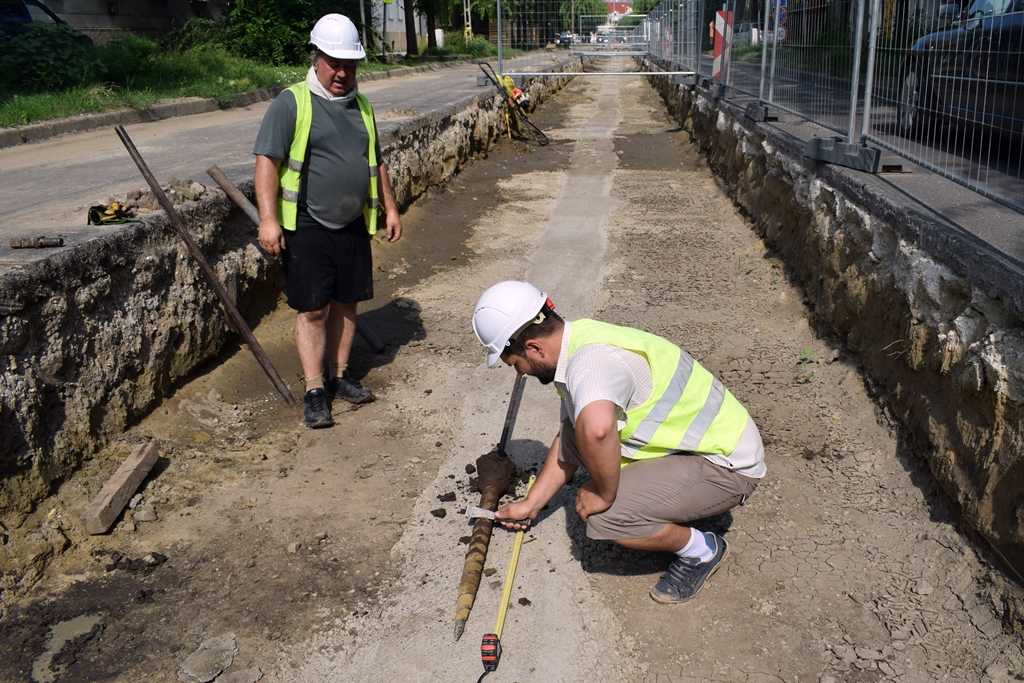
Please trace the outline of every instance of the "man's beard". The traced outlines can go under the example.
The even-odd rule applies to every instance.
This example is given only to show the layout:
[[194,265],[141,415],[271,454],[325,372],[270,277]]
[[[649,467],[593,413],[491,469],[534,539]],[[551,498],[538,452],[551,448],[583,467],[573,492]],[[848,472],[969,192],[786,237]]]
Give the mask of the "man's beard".
[[548,366],[537,363],[531,363],[530,366],[529,373],[537,378],[542,385],[547,385],[553,382],[555,377],[556,367],[555,365]]

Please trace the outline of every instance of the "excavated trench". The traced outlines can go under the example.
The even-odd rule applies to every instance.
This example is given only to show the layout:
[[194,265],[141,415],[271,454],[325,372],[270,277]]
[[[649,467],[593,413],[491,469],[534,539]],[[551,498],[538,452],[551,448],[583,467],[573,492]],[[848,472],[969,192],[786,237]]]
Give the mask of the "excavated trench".
[[[803,284],[818,327],[856,353],[883,402],[907,425],[932,474],[971,527],[980,533],[1018,580],[1024,582],[1024,308],[1024,265],[972,235],[951,217],[932,214],[880,178],[814,162],[804,156],[802,141],[770,126],[754,124],[737,105],[713,98],[708,90],[674,86],[667,77],[650,78],[676,120],[690,132],[740,208],[750,216],[759,235],[784,258],[793,276]],[[1024,605],[1015,601],[1015,629],[1024,630]]]
[[[106,440],[80,467],[57,476],[56,492],[35,506],[30,498],[5,518],[2,548],[4,613],[0,623],[0,680],[28,680],[32,670],[48,666],[39,657],[53,649],[51,629],[88,615],[91,629],[57,645],[49,668],[78,680],[108,680],[134,669],[109,642],[156,648],[156,658],[174,657],[199,628],[178,612],[165,627],[149,624],[154,606],[187,599],[205,616],[225,599],[218,578],[255,574],[255,584],[229,588],[233,611],[222,615],[225,631],[243,614],[260,624],[256,638],[268,644],[293,639],[316,619],[315,597],[335,596],[354,607],[372,603],[393,578],[388,555],[422,487],[420,471],[456,438],[439,429],[426,438],[387,421],[389,406],[383,401],[358,409],[342,404],[334,407],[339,425],[327,434],[355,447],[343,463],[333,454],[308,455],[329,440],[301,426],[301,413],[286,407],[247,349],[234,338],[193,351],[214,356],[165,389],[156,409]],[[357,339],[351,363],[366,385],[380,393],[405,380],[391,368],[401,350],[430,344],[415,301],[401,294],[432,274],[461,266],[470,256],[465,245],[472,224],[499,202],[493,185],[514,174],[545,173],[565,164],[566,148],[557,141],[536,156],[525,141],[512,141],[477,123],[483,139],[470,138],[468,168],[447,167],[448,182],[428,189],[415,205],[403,190],[405,238],[394,246],[375,240],[376,299],[361,309],[361,317],[387,344],[378,355]],[[249,274],[260,276],[233,290],[262,345],[296,396],[302,390],[292,337],[293,314],[277,299],[281,280],[273,263]],[[86,536],[77,517],[134,445],[150,440],[157,442],[162,456],[143,488],[139,506],[132,505],[107,536]],[[207,189],[196,203],[179,207],[198,240],[209,250],[202,228],[216,233],[223,243],[244,242],[239,260],[251,255],[251,229],[218,191]],[[317,498],[273,500],[299,481],[347,493],[342,504]],[[323,550],[318,562],[295,573],[287,547]],[[204,543],[249,516],[254,536]],[[155,509],[162,530],[156,534],[134,514],[139,507]],[[233,489],[266,476],[271,489],[244,496]],[[219,322],[220,311],[209,301],[189,319]],[[263,562],[267,546],[286,550],[282,557]],[[404,467],[399,482],[386,474],[392,462]],[[560,83],[553,82],[532,96],[543,101]],[[554,111],[535,120],[551,126],[560,118]],[[479,485],[467,478],[457,486],[466,491]],[[440,165],[445,154],[431,152],[431,163]],[[101,366],[123,347],[95,360]],[[154,563],[145,559],[155,554],[171,561]],[[144,656],[137,670],[152,673]],[[224,273],[223,257],[210,259]],[[239,633],[239,647],[253,641]],[[183,256],[176,266],[192,271]],[[368,484],[354,492],[352,482]]]
[[[7,271],[0,280],[0,514],[6,525],[15,527],[57,483],[172,392],[173,386],[222,350],[233,336],[207,283],[161,212],[138,223],[20,270]],[[493,90],[488,94],[471,97],[426,116],[415,118],[383,133],[381,143],[395,182],[396,199],[403,210],[430,188],[442,185],[473,158],[485,153],[505,127]],[[278,262],[263,257],[252,241],[252,224],[215,185],[176,179],[164,188],[231,297],[248,320],[261,320],[276,304],[282,281]],[[533,80],[528,91],[539,103],[566,83],[565,77]],[[160,209],[150,191],[129,193],[128,201],[146,210]],[[251,194],[251,183],[241,188]]]
[[[395,166],[401,187],[414,186],[431,165],[449,179],[414,202],[404,194],[406,237],[396,245],[374,244],[377,298],[363,316],[388,345],[379,355],[357,341],[351,366],[381,400],[360,408],[335,405],[337,426],[313,433],[279,399],[247,351],[230,338],[181,249],[142,226],[88,262],[50,265],[45,277],[5,280],[3,341],[9,360],[51,335],[66,342],[39,359],[21,384],[4,386],[5,447],[3,616],[0,620],[0,679],[26,682],[52,673],[57,681],[200,680],[197,653],[213,651],[230,664],[218,680],[307,681],[468,680],[479,675],[479,637],[490,630],[511,538],[496,530],[464,638],[451,641],[456,595],[471,526],[458,513],[480,495],[466,467],[496,442],[514,377],[508,369],[486,371],[467,322],[472,303],[487,285],[504,278],[535,279],[571,317],[591,316],[664,334],[688,349],[746,403],[765,437],[769,474],[745,506],[706,523],[730,539],[730,563],[691,604],[662,609],[645,596],[668,560],[590,542],[572,512],[573,486],[560,493],[528,533],[496,681],[841,681],[1012,681],[1024,667],[1019,638],[1019,591],[986,552],[955,529],[961,511],[934,484],[934,465],[886,394],[869,355],[811,327],[826,298],[804,259],[746,216],[771,215],[765,207],[737,211],[757,190],[722,182],[704,161],[710,142],[695,106],[681,131],[659,95],[639,78],[572,82],[533,117],[553,140],[543,149],[500,140],[459,171],[448,156],[411,147]],[[291,337],[292,314],[275,298],[280,276],[252,251],[251,232],[218,192],[183,211],[230,287],[278,369],[297,394],[299,371]],[[134,444],[155,439],[163,455],[136,504],[155,511],[155,522],[126,513],[108,536],[88,537],[77,516]],[[554,431],[558,411],[552,395],[530,384],[508,453],[522,471],[536,471]],[[435,133],[459,128],[467,140],[494,138],[494,121],[437,119]],[[52,452],[69,454],[44,467],[25,448],[39,433]],[[43,281],[73,283],[62,296],[41,289]],[[68,380],[84,396],[47,389]],[[29,426],[13,419],[20,409],[38,416]],[[151,291],[161,283],[175,294],[160,300]],[[79,348],[96,357],[74,368]]]

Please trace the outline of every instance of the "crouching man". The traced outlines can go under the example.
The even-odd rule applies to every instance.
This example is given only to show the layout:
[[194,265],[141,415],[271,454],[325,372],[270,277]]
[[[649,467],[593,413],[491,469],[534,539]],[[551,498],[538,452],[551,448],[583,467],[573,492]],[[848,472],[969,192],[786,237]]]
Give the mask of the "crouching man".
[[674,553],[677,557],[651,591],[652,599],[662,603],[684,602],[695,595],[728,555],[728,543],[719,535],[690,528],[692,521],[717,515],[745,502],[766,472],[763,446],[757,427],[745,408],[718,380],[675,344],[646,332],[587,319],[568,322],[555,313],[547,295],[528,283],[508,281],[491,286],[479,299],[472,318],[475,335],[488,351],[488,366],[500,360],[546,385],[553,382],[561,398],[561,428],[550,449],[540,473],[527,498],[502,507],[495,517],[508,528],[524,528],[514,520],[533,520],[560,488],[570,482],[578,467],[584,467],[591,477],[578,491],[575,507],[591,539],[608,540],[631,549]]

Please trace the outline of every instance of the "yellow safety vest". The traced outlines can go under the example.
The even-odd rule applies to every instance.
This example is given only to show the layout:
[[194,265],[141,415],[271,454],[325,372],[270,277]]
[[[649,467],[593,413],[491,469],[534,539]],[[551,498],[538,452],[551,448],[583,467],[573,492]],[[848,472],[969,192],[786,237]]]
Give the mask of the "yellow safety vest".
[[[293,93],[296,103],[296,120],[295,131],[289,151],[289,158],[282,162],[278,170],[279,187],[277,205],[277,220],[284,229],[296,230],[298,202],[300,196],[301,174],[305,158],[312,121],[311,92],[304,81],[287,88]],[[356,93],[356,100],[369,137],[369,143],[367,156],[369,168],[369,191],[363,214],[369,234],[375,234],[379,202],[378,195],[378,184],[379,166],[376,156],[376,140],[373,111],[368,99],[360,93]]]
[[604,342],[643,355],[651,368],[654,389],[645,403],[626,412],[627,424],[619,433],[623,449],[623,465],[634,460],[660,457],[673,452],[728,455],[733,451],[749,421],[749,414],[739,401],[710,373],[679,347],[665,339],[646,332],[587,319],[572,321],[568,352],[569,359],[584,345]]

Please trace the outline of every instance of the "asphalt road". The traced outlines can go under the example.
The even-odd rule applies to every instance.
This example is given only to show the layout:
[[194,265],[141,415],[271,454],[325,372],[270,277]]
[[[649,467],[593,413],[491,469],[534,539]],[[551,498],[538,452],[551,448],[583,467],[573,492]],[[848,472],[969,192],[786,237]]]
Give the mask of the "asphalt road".
[[[16,237],[63,236],[67,245],[79,244],[119,228],[86,225],[87,208],[109,197],[147,186],[113,129],[101,129],[0,150],[0,171],[5,179],[0,199],[0,265],[43,259],[53,250],[11,250],[9,240]],[[156,178],[163,184],[173,178],[187,177],[207,185],[213,184],[205,170],[215,163],[236,183],[253,175],[252,145],[269,101],[251,106],[128,126],[127,131]],[[359,89],[371,99],[378,117],[388,118],[386,113],[397,107],[408,107],[423,115],[484,90],[475,82],[480,70],[474,63],[446,69],[362,83]],[[400,124],[400,120],[380,120],[377,127],[383,131]]]

